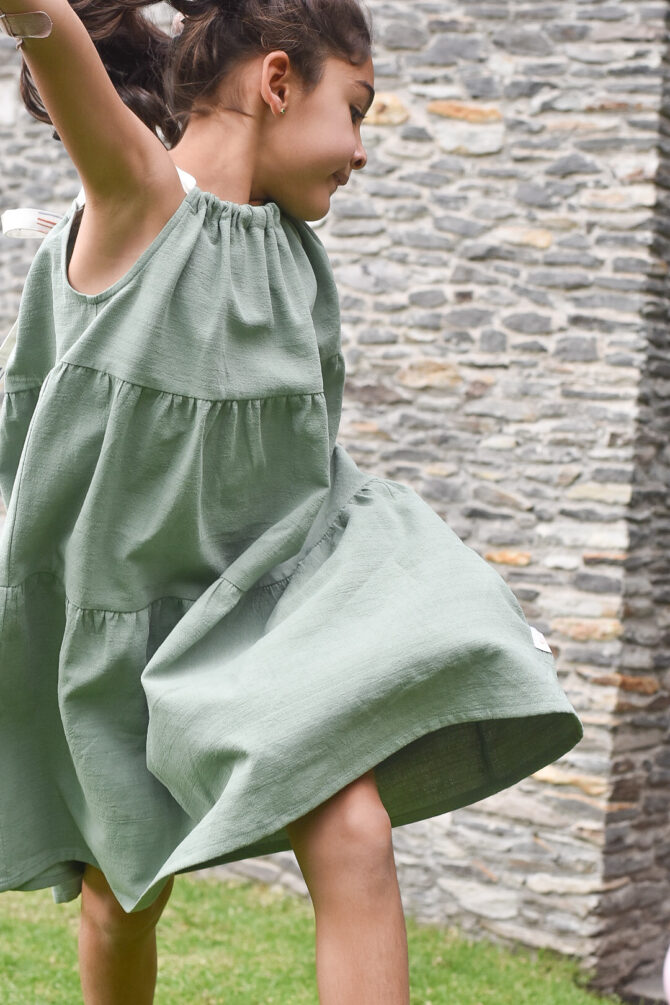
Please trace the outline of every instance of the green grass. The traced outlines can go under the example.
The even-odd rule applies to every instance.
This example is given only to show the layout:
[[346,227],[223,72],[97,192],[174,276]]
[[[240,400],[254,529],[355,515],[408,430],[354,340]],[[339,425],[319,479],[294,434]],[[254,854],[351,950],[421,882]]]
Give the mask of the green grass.
[[[176,877],[174,890],[158,926],[159,971],[155,1005],[300,1005],[318,1005],[314,957],[314,918],[311,902],[243,878],[228,880],[186,874]],[[419,924],[407,916],[412,1005],[589,1005],[620,1000],[590,994],[575,963],[548,952],[520,949],[513,951],[483,942],[469,943],[452,930]],[[54,905],[50,890],[7,893],[0,894],[0,1001],[5,1005],[81,1005],[76,945],[80,900]]]

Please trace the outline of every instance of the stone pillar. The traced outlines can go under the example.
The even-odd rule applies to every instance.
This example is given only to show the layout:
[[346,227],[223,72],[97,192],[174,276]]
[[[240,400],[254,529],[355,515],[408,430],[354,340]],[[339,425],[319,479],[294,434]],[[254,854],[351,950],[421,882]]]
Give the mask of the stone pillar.
[[[393,830],[404,907],[420,920],[458,925],[470,935],[551,947],[580,958],[602,989],[644,988],[660,1001],[659,967],[670,935],[668,826],[670,638],[669,397],[667,290],[668,228],[665,3],[601,0],[449,2],[367,0],[374,24],[377,101],[362,128],[369,162],[334,199],[329,216],[315,225],[331,257],[340,290],[347,380],[340,440],[362,468],[414,487],[455,530],[500,571],[556,652],[561,680],[585,724],[585,739],[563,759],[504,792],[460,811]],[[11,41],[0,35],[0,209],[27,204],[62,211],[80,186],[75,171],[47,127],[31,121],[15,99],[18,62]],[[11,324],[35,243],[0,239],[0,323]],[[223,867],[307,893],[292,852]]]

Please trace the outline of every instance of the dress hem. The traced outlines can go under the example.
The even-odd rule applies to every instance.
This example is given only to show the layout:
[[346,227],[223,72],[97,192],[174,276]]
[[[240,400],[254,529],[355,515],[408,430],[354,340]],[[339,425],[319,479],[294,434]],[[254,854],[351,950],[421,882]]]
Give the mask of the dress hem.
[[[315,795],[279,815],[271,825],[264,824],[236,837],[234,846],[225,847],[226,841],[204,842],[185,856],[186,861],[161,869],[137,899],[116,895],[127,914],[147,908],[158,895],[168,877],[231,862],[268,855],[291,849],[290,840],[278,838],[267,849],[251,850],[266,837],[270,837],[289,823],[317,807],[354,780],[423,736],[452,726],[496,720],[538,718],[547,715],[560,716],[567,720],[559,738],[554,735],[550,747],[534,751],[533,756],[516,764],[513,771],[492,779],[489,784],[462,792],[445,809],[445,799],[427,804],[417,804],[391,819],[392,828],[444,814],[471,804],[507,788],[560,757],[575,745],[583,734],[581,725],[566,699],[566,707],[559,708],[544,701],[544,711],[538,711],[538,703],[519,704],[484,714],[480,712],[422,720],[421,727],[404,734],[399,743],[396,735],[387,746],[379,747],[371,764],[369,756],[358,760],[333,786],[332,781]],[[19,879],[0,880],[0,891],[15,889],[36,874],[34,867],[27,872],[22,872]],[[87,862],[87,857],[78,850],[68,860]],[[65,859],[50,857],[41,861],[56,863]],[[241,849],[248,849],[241,855],[235,854]],[[57,888],[47,883],[44,888]]]

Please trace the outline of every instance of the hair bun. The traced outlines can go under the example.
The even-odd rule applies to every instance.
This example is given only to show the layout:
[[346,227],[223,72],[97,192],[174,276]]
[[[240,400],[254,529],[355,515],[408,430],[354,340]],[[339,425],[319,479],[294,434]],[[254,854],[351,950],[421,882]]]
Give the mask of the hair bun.
[[170,6],[185,18],[197,18],[214,11],[221,11],[232,15],[239,13],[244,4],[245,0],[169,0]]
[[194,17],[198,17],[213,9],[217,5],[211,0],[169,0],[170,6],[185,18]]

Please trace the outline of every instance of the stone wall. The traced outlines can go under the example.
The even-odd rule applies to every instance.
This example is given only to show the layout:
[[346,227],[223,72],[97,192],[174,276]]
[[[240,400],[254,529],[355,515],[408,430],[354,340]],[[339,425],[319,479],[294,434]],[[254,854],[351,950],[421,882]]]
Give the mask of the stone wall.
[[[670,363],[667,350],[668,126],[665,116],[665,3],[492,0],[480,3],[367,1],[375,24],[376,103],[362,129],[369,162],[336,197],[318,231],[330,254],[340,291],[347,384],[339,439],[362,468],[412,486],[472,546],[497,567],[557,654],[561,680],[585,725],[585,738],[571,753],[527,780],[474,806],[394,830],[396,857],[405,909],[422,921],[456,923],[469,934],[556,948],[580,958],[601,987],[620,988],[658,972],[670,929],[668,833],[670,634],[670,521],[668,517]],[[16,103],[17,58],[10,40],[0,47],[0,209],[31,204],[62,212],[80,186],[61,146]],[[35,242],[0,240],[0,325],[12,321]],[[223,867],[307,893],[292,852]]]

